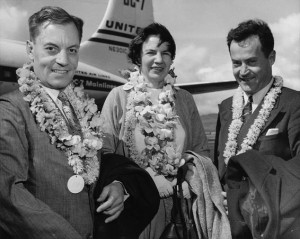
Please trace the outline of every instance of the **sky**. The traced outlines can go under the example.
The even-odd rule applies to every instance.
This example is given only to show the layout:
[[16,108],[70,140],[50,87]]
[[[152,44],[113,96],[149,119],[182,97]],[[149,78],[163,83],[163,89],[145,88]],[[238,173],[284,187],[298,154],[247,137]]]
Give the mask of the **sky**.
[[[168,0],[153,0],[154,19],[168,28],[175,39],[177,50],[174,63],[175,71],[178,76],[178,83],[199,82],[210,82],[234,80],[232,73],[231,63],[226,43],[226,37],[229,30],[237,26],[239,22],[252,18],[260,18],[268,23],[273,33],[275,40],[275,48],[277,55],[273,70],[274,75],[281,75],[284,79],[284,85],[300,91],[300,0],[294,0]],[[105,12],[108,0],[7,0],[0,0],[0,37],[22,40],[28,39],[27,17],[45,5],[55,5],[63,7],[69,12],[82,18],[85,22],[84,28],[83,41],[87,39],[97,28]],[[233,94],[233,90],[194,95],[195,100],[200,114],[217,113],[219,103]]]

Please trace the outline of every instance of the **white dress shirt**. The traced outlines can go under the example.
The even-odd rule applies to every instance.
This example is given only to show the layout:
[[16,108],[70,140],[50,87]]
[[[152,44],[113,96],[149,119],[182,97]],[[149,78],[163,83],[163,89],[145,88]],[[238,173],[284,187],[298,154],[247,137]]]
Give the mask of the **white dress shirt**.
[[[253,95],[252,112],[253,113],[257,107],[261,102],[271,87],[274,81],[274,78],[272,78],[268,85],[267,85],[262,89],[254,94]],[[244,91],[243,95],[244,99],[244,106],[248,101],[248,96]]]

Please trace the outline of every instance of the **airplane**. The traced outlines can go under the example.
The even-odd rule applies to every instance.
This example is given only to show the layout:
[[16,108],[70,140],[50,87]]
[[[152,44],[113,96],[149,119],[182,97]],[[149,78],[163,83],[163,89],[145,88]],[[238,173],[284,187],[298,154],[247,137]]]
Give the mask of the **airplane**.
[[[105,14],[99,26],[89,39],[81,43],[79,55],[79,63],[74,78],[75,85],[83,84],[86,92],[95,99],[97,104],[101,108],[107,95],[111,89],[127,82],[120,74],[120,70],[134,67],[128,62],[127,55],[129,43],[134,37],[140,29],[148,25],[154,21],[152,0],[109,0]],[[25,42],[17,41],[9,39],[0,39],[0,95],[17,88],[18,86],[17,82],[16,69],[22,66],[28,59],[26,52]],[[193,94],[227,90],[236,88],[238,84],[234,81],[229,81],[225,82],[209,82],[176,84],[176,86],[187,90]]]

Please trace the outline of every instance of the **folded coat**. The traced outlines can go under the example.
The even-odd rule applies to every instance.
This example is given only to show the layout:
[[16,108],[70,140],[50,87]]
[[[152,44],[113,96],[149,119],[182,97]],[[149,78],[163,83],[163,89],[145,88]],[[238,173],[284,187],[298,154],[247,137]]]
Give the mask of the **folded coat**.
[[114,221],[106,224],[104,222],[106,215],[99,213],[95,213],[95,239],[113,239],[126,238],[131,239],[138,238],[138,236],[152,219],[157,212],[159,205],[159,201],[160,199],[158,191],[150,175],[131,160],[121,155],[113,154],[103,154],[101,158],[102,162],[100,172],[100,177],[95,189],[95,201],[100,194],[105,186],[116,180],[122,182],[129,196],[124,203],[124,209],[118,218]]
[[219,179],[217,170],[210,159],[206,157],[197,154],[191,151],[186,151],[193,159],[193,161],[196,167],[196,172],[189,182],[193,192],[196,194],[196,198],[193,202],[192,208],[193,212],[194,219],[197,229],[199,239],[220,239],[218,238],[227,239],[231,239],[231,235],[230,226],[223,204],[224,199],[222,195],[222,191],[221,186]]
[[[232,232],[234,238],[254,238],[248,228],[242,215],[243,207],[239,207],[242,201],[247,195],[249,191],[249,185],[247,181],[248,179],[259,194],[263,201],[264,205],[267,209],[268,217],[268,221],[264,228],[263,232],[260,233],[260,237],[272,239],[296,239],[300,238],[300,156],[287,160],[271,155],[265,155],[255,150],[249,150],[249,151],[231,158],[228,164],[226,176],[226,180],[229,189],[227,194],[228,198],[229,219],[231,224]],[[260,222],[262,222],[261,216],[261,212],[258,212],[257,216],[253,218],[253,225],[258,225],[254,232],[256,235]]]

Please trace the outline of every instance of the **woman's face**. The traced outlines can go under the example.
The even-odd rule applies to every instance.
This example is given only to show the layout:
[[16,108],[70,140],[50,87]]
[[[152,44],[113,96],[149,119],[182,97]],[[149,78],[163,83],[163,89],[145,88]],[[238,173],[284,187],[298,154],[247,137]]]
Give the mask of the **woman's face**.
[[162,88],[164,82],[164,78],[168,75],[169,70],[172,63],[172,59],[171,54],[169,50],[169,43],[165,42],[161,43],[159,36],[155,35],[150,35],[143,44],[141,54],[141,71],[143,75],[148,82],[152,83],[154,88]]

